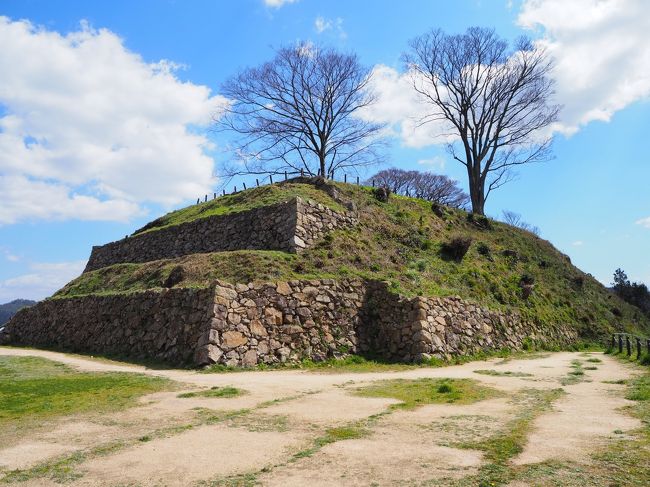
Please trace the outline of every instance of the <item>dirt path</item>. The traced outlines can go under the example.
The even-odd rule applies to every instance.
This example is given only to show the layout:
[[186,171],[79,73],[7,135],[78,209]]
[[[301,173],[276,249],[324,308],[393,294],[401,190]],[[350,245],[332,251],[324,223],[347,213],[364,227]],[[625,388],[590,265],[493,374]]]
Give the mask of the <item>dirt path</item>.
[[[588,357],[575,353],[554,353],[531,359],[504,361],[498,359],[442,368],[420,368],[397,372],[324,374],[298,370],[207,374],[184,370],[160,370],[54,352],[0,347],[0,355],[36,356],[59,361],[88,372],[135,372],[169,378],[191,389],[231,385],[247,391],[246,395],[233,398],[177,398],[177,391],[147,395],[137,407],[110,415],[63,418],[44,428],[0,446],[0,481],[4,471],[46,465],[77,451],[72,478],[65,479],[73,486],[118,485],[193,485],[201,481],[219,481],[236,476],[265,485],[349,485],[442,484],[476,473],[485,460],[483,451],[459,447],[459,443],[481,441],[500,431],[516,415],[517,407],[512,398],[524,391],[558,389],[576,359],[584,362]],[[619,409],[627,403],[612,391],[623,386],[603,382],[629,378],[635,371],[606,356],[595,353],[597,370],[586,370],[584,381],[563,387],[566,394],[534,422],[524,451],[512,462],[519,466],[551,460],[586,462],[597,447],[613,440],[614,430],[628,431],[639,424]],[[439,404],[385,414],[395,399],[365,398],[351,394],[353,389],[380,379],[411,378],[472,378],[503,392],[501,397],[467,405]],[[329,429],[363,423],[366,432],[363,437],[323,444],[317,442]],[[29,479],[20,485],[49,485],[48,476]],[[91,450],[104,445],[114,445],[100,454]],[[490,370],[492,375],[474,373],[478,370]]]

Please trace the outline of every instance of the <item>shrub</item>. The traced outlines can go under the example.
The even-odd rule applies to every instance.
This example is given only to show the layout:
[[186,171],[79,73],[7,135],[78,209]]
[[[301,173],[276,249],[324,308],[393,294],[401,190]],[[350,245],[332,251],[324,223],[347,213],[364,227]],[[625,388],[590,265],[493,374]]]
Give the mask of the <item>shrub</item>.
[[429,239],[425,239],[421,241],[421,249],[427,251],[425,250],[430,250],[433,246],[433,242]]
[[436,202],[435,202],[431,204],[431,209],[434,214],[440,218],[444,218],[444,210],[442,206]]
[[489,258],[491,256],[490,251],[490,249],[488,245],[482,242],[478,244],[477,249],[477,250],[479,254]]
[[517,251],[509,249],[505,249],[501,252],[503,256],[513,260],[514,261],[518,260],[519,259],[519,255]]
[[575,276],[572,280],[573,284],[576,289],[580,290],[584,287],[584,283],[585,281],[584,276],[582,276],[578,275],[580,276]]
[[472,242],[472,238],[468,236],[454,236],[450,241],[443,243],[441,249],[443,256],[456,261],[459,262],[461,261],[468,251],[470,247]]
[[466,218],[468,222],[473,224],[477,227],[484,230],[492,230],[492,225],[490,221],[486,216],[480,215],[476,215],[472,213],[468,213]]
[[534,286],[535,281],[534,277],[528,274],[523,274],[520,279],[519,283],[519,287],[520,287],[522,291],[522,295],[523,299],[528,299],[532,293]]
[[175,266],[171,271],[163,283],[163,288],[171,288],[177,284],[183,281],[184,277],[184,270],[182,266]]
[[378,187],[373,190],[373,194],[375,198],[379,201],[383,202],[387,202],[389,199],[391,192],[389,188],[385,187]]

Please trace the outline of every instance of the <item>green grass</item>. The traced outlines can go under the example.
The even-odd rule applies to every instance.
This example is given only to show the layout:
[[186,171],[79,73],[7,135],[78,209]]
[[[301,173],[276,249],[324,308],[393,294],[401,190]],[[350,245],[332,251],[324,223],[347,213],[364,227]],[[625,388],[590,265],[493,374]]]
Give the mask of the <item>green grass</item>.
[[[516,473],[512,478],[528,485],[577,486],[583,487],[596,485],[611,486],[627,486],[646,487],[650,476],[650,395],[650,372],[646,371],[643,375],[626,381],[612,381],[607,383],[628,384],[624,396],[633,401],[633,405],[624,409],[626,413],[636,417],[641,423],[641,427],[631,431],[614,430],[611,434],[616,436],[609,441],[606,447],[599,449],[587,463],[577,464],[569,462],[546,462],[517,469]],[[620,360],[627,360],[624,356]]]
[[581,360],[572,360],[571,364],[572,370],[568,372],[566,377],[560,379],[560,383],[564,386],[577,384],[585,380],[585,374],[583,366]]
[[539,416],[549,410],[554,401],[566,393],[562,389],[544,390],[530,389],[522,392],[514,400],[519,405],[515,418],[508,422],[504,429],[492,436],[482,441],[461,443],[457,447],[482,450],[484,454],[484,460],[477,475],[462,479],[459,485],[493,486],[505,485],[515,477],[515,470],[510,463],[511,459],[522,452],[531,430],[533,421]]
[[312,456],[324,446],[339,441],[361,438],[368,435],[369,431],[366,429],[356,425],[348,425],[350,426],[345,426],[327,429],[324,435],[319,437],[314,441],[312,446],[306,449],[300,451],[294,455],[292,459],[293,461]]
[[[593,278],[573,266],[568,259],[548,242],[522,230],[492,220],[490,229],[479,228],[463,211],[447,208],[442,219],[434,214],[429,203],[413,198],[394,196],[386,203],[380,203],[372,195],[372,189],[336,183],[341,197],[356,202],[361,224],[354,228],[335,230],[298,255],[271,251],[242,251],[195,255],[140,264],[120,264],[84,274],[56,294],[58,298],[89,294],[130,292],[160,287],[174,266],[183,267],[184,277],[178,287],[205,287],[216,279],[238,282],[325,278],[357,278],[387,281],[394,292],[409,296],[459,296],[496,310],[516,310],[524,317],[550,327],[560,324],[569,324],[585,339],[598,341],[611,332],[622,328],[639,334],[650,329],[650,320],[637,309],[622,301]],[[320,201],[333,207],[334,203],[328,195],[312,186],[288,184],[255,189],[171,213],[155,223],[160,226],[175,224],[209,215],[248,209],[299,195]],[[473,238],[473,244],[461,262],[447,261],[441,253],[442,245],[455,235],[467,235]],[[524,274],[535,278],[534,294],[524,300],[518,283]],[[555,347],[553,343],[529,343],[530,347]],[[490,248],[489,256],[479,252],[479,243]]]
[[189,206],[169,213],[157,219],[133,234],[154,231],[171,226],[189,222],[208,217],[236,213],[287,201],[296,196],[315,201],[338,211],[344,211],[344,208],[325,193],[308,184],[285,183],[278,185],[269,185],[219,197],[199,204]]
[[508,371],[499,371],[492,369],[482,369],[478,370],[474,370],[473,372],[479,374],[493,376],[519,377],[531,377],[534,375],[528,373]]
[[585,361],[592,363],[602,363],[602,360],[598,358],[594,357],[590,357],[592,358],[589,358]]
[[129,373],[82,373],[56,362],[34,357],[14,357],[0,356],[0,427],[78,413],[93,412],[110,412],[126,408],[135,404],[137,398],[149,393],[172,388],[172,383],[164,379]]
[[227,398],[236,397],[241,395],[246,394],[246,391],[230,386],[225,386],[223,387],[213,387],[209,389],[200,391],[189,392],[178,394],[177,397],[182,398],[193,398],[197,397],[206,398]]
[[409,380],[401,379],[379,381],[370,385],[355,390],[355,394],[362,397],[379,397],[396,399],[402,402],[392,407],[404,409],[412,409],[423,405],[441,403],[468,404],[501,395],[494,389],[482,385],[471,379],[426,379]]

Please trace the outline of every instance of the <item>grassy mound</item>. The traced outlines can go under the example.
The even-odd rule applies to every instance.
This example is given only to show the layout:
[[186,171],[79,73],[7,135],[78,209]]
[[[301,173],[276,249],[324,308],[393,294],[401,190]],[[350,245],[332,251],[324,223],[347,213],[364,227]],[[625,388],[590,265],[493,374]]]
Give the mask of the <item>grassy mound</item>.
[[342,211],[342,207],[325,193],[308,184],[295,184],[269,185],[251,189],[237,193],[223,196],[200,204],[194,205],[171,212],[149,223],[140,229],[134,232],[134,235],[184,223],[207,217],[231,214],[286,201],[296,196],[316,201],[335,210]]
[[[585,339],[596,339],[613,330],[648,331],[650,323],[638,310],[622,301],[590,275],[584,273],[571,264],[570,259],[544,240],[529,232],[492,220],[449,208],[432,208],[431,202],[393,195],[385,204],[374,198],[372,188],[336,183],[340,197],[355,203],[358,209],[360,224],[354,228],[337,230],[325,235],[317,245],[297,255],[274,251],[241,251],[200,254],[139,264],[119,264],[84,274],[64,287],[53,297],[60,298],[89,294],[120,293],[160,287],[172,270],[181,266],[183,278],[177,287],[202,287],[217,279],[233,282],[267,281],[297,279],[355,277],[389,281],[393,291],[406,295],[443,296],[457,295],[494,309],[516,309],[524,316],[545,323],[568,323],[574,326]],[[287,199],[296,195],[316,200],[338,210],[343,209],[324,192],[310,185],[288,183],[253,189],[171,213],[153,222],[148,230],[210,215],[237,211]]]

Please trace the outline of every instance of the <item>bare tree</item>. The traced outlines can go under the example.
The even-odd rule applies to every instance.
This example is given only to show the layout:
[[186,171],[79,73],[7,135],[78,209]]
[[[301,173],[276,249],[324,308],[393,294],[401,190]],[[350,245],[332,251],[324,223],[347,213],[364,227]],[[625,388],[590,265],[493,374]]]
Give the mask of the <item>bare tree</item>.
[[466,208],[469,201],[468,195],[459,187],[457,182],[443,175],[439,175],[431,172],[407,171],[396,168],[390,168],[378,172],[369,179],[375,183],[388,188],[395,193],[419,198],[457,208]]
[[509,50],[508,43],[489,29],[474,27],[459,35],[449,35],[439,30],[434,30],[411,41],[410,51],[403,56],[415,90],[429,109],[427,115],[419,123],[441,122],[448,130],[448,149],[453,158],[467,167],[472,212],[483,215],[485,202],[491,191],[512,179],[512,167],[550,159],[551,136],[544,135],[544,129],[557,120],[560,106],[550,104],[554,83],[549,76],[552,64],[546,52],[532,44],[527,38],[521,38],[515,42],[513,51]]
[[340,53],[330,48],[319,48],[304,43],[279,49],[274,58],[258,67],[245,69],[224,84],[221,93],[231,101],[223,114],[217,121],[217,129],[234,134],[234,146],[239,162],[223,169],[226,176],[288,172],[331,177],[337,169],[362,166],[376,163],[379,159],[376,149],[381,142],[380,133],[382,125],[362,120],[358,115],[360,111],[374,102],[376,97],[369,91],[370,70],[361,65],[356,55]]
[[523,220],[520,214],[507,210],[502,211],[503,217],[503,221],[508,224],[522,229],[530,232],[538,236],[540,235],[540,231],[538,227],[530,224],[524,221]]

